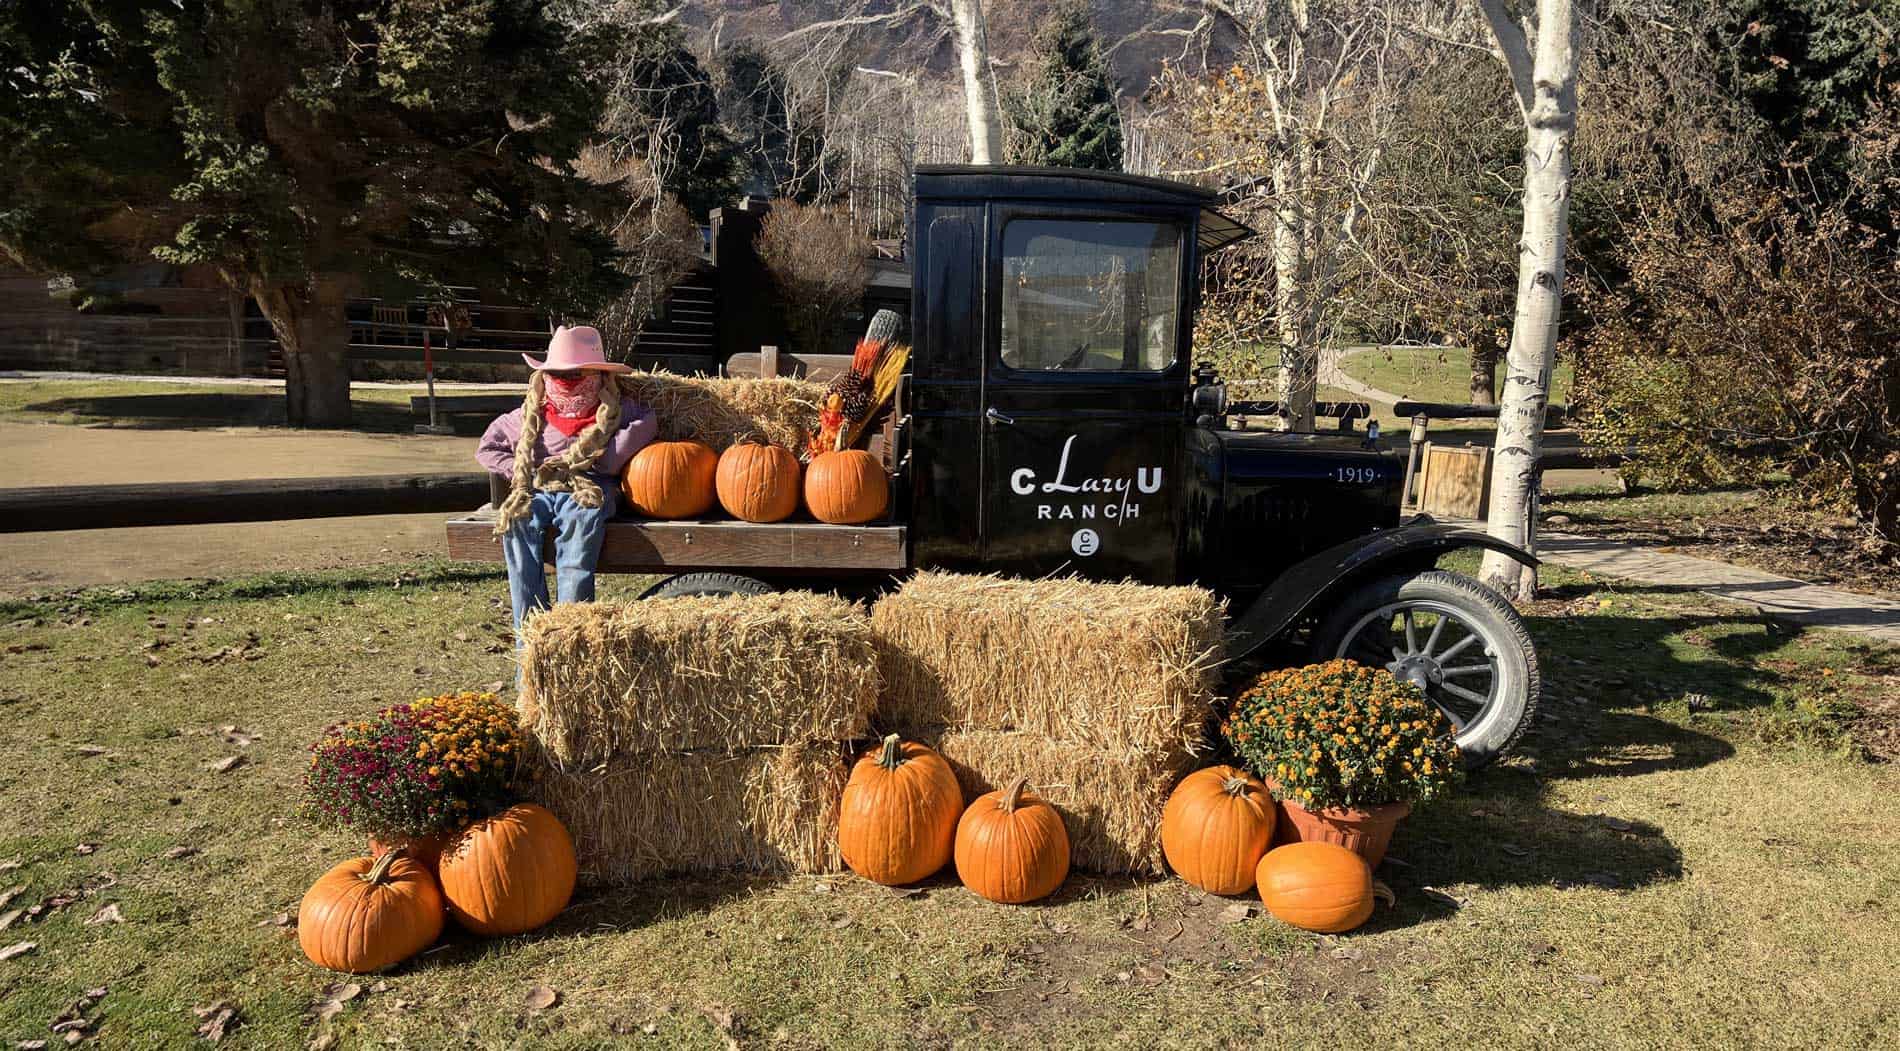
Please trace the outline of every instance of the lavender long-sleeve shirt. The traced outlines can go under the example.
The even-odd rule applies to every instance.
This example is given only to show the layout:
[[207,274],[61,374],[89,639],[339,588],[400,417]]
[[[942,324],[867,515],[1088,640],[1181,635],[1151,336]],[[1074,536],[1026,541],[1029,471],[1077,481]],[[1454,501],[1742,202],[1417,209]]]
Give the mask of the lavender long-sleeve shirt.
[[[651,410],[629,399],[623,399],[620,425],[588,474],[609,494],[616,492],[618,475],[635,454],[655,438],[658,427],[657,419]],[[514,451],[521,433],[523,410],[518,408],[495,419],[485,431],[475,457],[488,472],[511,478],[514,470]],[[579,436],[571,437],[545,425],[538,436],[535,449],[537,465],[565,451]]]

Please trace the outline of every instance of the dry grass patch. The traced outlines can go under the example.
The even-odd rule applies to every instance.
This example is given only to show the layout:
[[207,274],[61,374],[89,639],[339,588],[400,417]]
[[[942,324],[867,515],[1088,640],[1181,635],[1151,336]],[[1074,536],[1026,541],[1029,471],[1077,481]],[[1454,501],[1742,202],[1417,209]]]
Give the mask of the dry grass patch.
[[720,596],[558,606],[533,618],[527,629],[524,683],[519,705],[525,726],[540,741],[553,766],[574,772],[617,756],[694,749],[738,750],[810,741],[835,741],[863,736],[877,695],[877,658],[868,621],[859,607],[835,597],[792,592],[754,597]]
[[1216,669],[1223,656],[1223,605],[1212,593],[1198,588],[1095,583],[1069,579],[1031,581],[924,572],[875,604],[871,620],[882,644],[885,693],[875,721],[894,732],[925,733],[941,729],[1024,732],[1114,750],[1197,750],[1200,746],[1218,685]]
[[812,381],[790,378],[722,378],[684,377],[663,373],[638,373],[618,379],[623,394],[654,410],[660,422],[660,439],[699,441],[719,451],[742,439],[751,438],[792,449],[799,448],[816,423],[823,386]]
[[773,873],[838,871],[837,813],[847,774],[842,747],[826,743],[744,751],[659,753],[620,759],[601,770],[582,773],[547,772],[533,790],[537,799],[564,820],[573,836],[583,876],[591,882],[622,883],[664,873],[733,870]]

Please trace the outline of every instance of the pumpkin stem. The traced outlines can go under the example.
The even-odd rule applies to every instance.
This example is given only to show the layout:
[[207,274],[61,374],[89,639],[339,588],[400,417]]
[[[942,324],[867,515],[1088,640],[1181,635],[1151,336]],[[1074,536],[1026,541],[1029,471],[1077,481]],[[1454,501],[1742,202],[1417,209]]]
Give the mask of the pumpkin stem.
[[896,734],[890,734],[883,739],[881,751],[876,763],[884,769],[892,771],[896,770],[904,761],[900,751],[900,736]]
[[406,854],[408,848],[404,845],[397,845],[384,852],[377,857],[371,869],[360,877],[364,881],[372,885],[377,885],[383,882],[386,877],[388,870],[398,858]]
[[1020,805],[1021,797],[1027,786],[1028,782],[1026,776],[1018,775],[1006,788],[999,803],[999,808],[1006,813],[1012,812]]
[[1222,782],[1222,789],[1225,793],[1237,798],[1245,796],[1250,789],[1250,784],[1241,776],[1230,776]]

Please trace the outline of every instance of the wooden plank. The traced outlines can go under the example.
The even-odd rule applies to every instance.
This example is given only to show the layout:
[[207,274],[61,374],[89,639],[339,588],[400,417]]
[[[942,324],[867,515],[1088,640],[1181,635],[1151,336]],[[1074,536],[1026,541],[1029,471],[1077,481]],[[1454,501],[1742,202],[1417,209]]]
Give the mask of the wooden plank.
[[1488,494],[1490,449],[1480,446],[1451,447],[1427,443],[1424,454],[1419,504],[1421,510],[1436,517],[1471,520],[1483,518]]
[[324,477],[13,488],[0,490],[0,533],[284,520],[451,511],[475,505],[489,497],[488,475],[478,472],[411,475]]
[[[609,523],[597,569],[604,572],[678,572],[709,569],[749,570],[764,573],[779,571],[900,571],[907,567],[906,528],[901,526],[840,526],[811,523],[754,524],[732,521],[668,521],[616,520]],[[499,540],[492,535],[494,521],[492,509],[449,520],[447,524],[448,554],[453,560],[498,561],[503,558]],[[555,536],[550,532],[545,549],[551,551]]]

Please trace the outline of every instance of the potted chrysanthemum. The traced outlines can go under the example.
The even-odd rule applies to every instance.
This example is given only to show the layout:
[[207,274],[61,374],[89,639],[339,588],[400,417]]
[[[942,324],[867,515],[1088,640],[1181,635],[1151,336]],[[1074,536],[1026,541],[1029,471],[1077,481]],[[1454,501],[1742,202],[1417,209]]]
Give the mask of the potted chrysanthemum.
[[1283,809],[1278,838],[1333,842],[1358,852],[1372,866],[1381,861],[1397,823],[1414,807],[1446,792],[1460,775],[1459,756],[1449,721],[1415,686],[1384,671],[1345,659],[1265,673],[1235,699],[1222,731],[1237,756],[1268,785]]
[[491,693],[464,692],[420,699],[388,707],[367,718],[333,725],[314,746],[305,779],[305,811],[321,825],[350,828],[368,835],[372,855],[400,845],[414,858],[433,870],[449,837],[471,822],[491,815],[514,801],[514,786],[523,769],[524,743],[514,709]]

